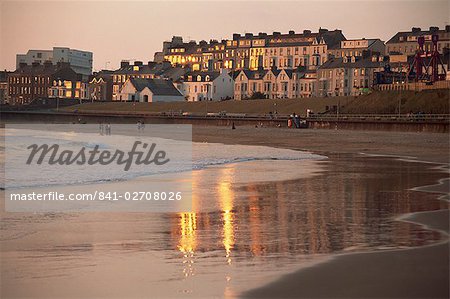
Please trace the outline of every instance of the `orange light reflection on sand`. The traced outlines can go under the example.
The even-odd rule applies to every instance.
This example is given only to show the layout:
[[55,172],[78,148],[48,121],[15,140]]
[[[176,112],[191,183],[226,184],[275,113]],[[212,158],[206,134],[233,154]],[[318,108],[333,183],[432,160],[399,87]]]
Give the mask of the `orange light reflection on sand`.
[[219,176],[218,191],[220,203],[222,213],[223,227],[223,238],[222,242],[226,252],[227,263],[231,264],[232,261],[231,256],[231,252],[235,243],[234,228],[234,214],[233,209],[234,193],[231,187],[231,183],[233,179],[234,175],[234,170],[233,166],[230,166],[221,170],[221,175]]
[[[197,236],[196,232],[197,228],[197,213],[193,212],[186,212],[184,213],[179,213],[179,229],[180,235],[177,247],[179,251],[183,253],[183,273],[185,277],[188,277],[194,275],[194,257],[195,251],[197,247]],[[195,212],[197,200],[197,196],[198,196],[195,192],[198,181],[197,172],[192,172],[192,207]]]

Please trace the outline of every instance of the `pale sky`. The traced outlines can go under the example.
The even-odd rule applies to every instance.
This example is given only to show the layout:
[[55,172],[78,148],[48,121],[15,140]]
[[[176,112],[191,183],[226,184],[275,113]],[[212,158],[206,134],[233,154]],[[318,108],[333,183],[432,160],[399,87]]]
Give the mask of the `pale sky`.
[[298,32],[309,29],[315,32],[321,27],[331,30],[340,28],[347,38],[379,38],[386,41],[397,32],[410,30],[412,26],[424,28],[435,26],[442,28],[450,23],[449,1],[424,0],[420,1],[338,1],[252,1],[247,2],[229,1],[139,1],[135,2],[115,1],[56,1],[52,2],[36,1],[0,1],[0,69],[14,70],[16,53],[26,53],[28,49],[50,49],[54,46],[64,46],[76,49],[92,51],[94,55],[94,70],[104,69],[107,62],[110,70],[118,67],[122,59],[134,59],[146,62],[153,59],[154,52],[161,50],[163,41],[168,40],[174,35],[179,35],[186,39],[204,40],[232,38],[233,33],[250,32],[254,33],[279,31],[285,33],[290,30]]

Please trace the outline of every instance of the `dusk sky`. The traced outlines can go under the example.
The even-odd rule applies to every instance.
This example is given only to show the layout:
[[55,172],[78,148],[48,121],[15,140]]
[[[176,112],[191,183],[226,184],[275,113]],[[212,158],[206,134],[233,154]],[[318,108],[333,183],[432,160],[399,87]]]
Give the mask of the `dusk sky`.
[[104,1],[49,2],[37,1],[0,1],[0,69],[15,70],[16,53],[26,53],[28,49],[50,49],[54,46],[66,46],[76,49],[92,51],[94,55],[94,70],[104,69],[107,64],[109,69],[117,69],[122,59],[133,59],[146,62],[153,59],[154,52],[161,50],[163,41],[168,40],[174,35],[182,36],[185,40],[192,39],[197,40],[222,39],[231,38],[233,33],[280,31],[284,33],[290,30],[298,32],[309,29],[315,32],[321,27],[331,30],[342,29],[346,38],[379,38],[386,41],[398,31],[408,31],[414,26],[424,28],[435,26],[442,28],[449,23],[450,14],[448,1],[423,0],[414,2],[406,1],[294,1],[287,2],[275,1],[252,1],[248,2],[226,1],[210,1],[206,2],[194,1],[142,1],[138,2]]

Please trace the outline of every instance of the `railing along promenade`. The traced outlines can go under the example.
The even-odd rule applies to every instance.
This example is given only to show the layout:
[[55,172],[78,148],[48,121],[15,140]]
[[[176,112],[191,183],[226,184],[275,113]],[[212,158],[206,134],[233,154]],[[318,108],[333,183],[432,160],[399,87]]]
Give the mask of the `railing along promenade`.
[[323,121],[364,121],[375,122],[379,121],[398,122],[418,122],[416,121],[425,122],[450,122],[450,114],[424,114],[418,113],[420,114],[338,114],[318,114],[309,116],[306,120]]
[[[2,122],[32,121],[47,122],[78,122],[82,123],[119,122],[132,123],[144,119],[146,123],[207,125],[220,126],[231,126],[234,122],[235,126],[250,126],[286,127],[290,115],[282,114],[261,114],[229,113],[185,113],[171,111],[167,112],[119,111],[66,111],[42,110],[40,111],[1,111]],[[450,129],[450,114],[344,114],[315,114],[300,118],[300,126],[304,128],[364,130],[402,131],[421,132],[433,132],[448,133]]]

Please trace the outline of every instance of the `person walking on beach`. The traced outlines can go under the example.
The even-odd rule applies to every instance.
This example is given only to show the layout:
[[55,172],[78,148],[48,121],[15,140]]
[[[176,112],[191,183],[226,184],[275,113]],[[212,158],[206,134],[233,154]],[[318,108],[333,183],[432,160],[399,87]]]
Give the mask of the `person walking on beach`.
[[111,135],[111,126],[109,122],[107,125],[106,123],[106,135]]
[[142,132],[144,132],[145,126],[145,124],[143,120],[141,122],[141,128]]
[[104,135],[104,126],[102,122],[100,122],[99,125],[99,131],[100,135]]
[[137,121],[137,129],[139,133],[141,130],[141,122],[139,121]]

